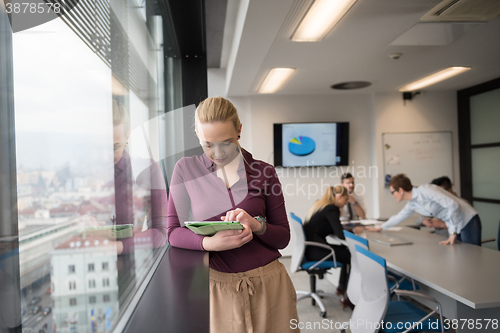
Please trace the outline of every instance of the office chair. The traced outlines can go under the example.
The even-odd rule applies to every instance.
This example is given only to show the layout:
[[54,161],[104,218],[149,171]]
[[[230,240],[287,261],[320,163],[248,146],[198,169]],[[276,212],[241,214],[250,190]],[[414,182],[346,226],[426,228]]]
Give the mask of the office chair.
[[356,305],[358,301],[361,294],[361,273],[358,262],[356,254],[355,247],[357,245],[368,249],[368,243],[367,239],[358,236],[350,232],[344,230],[344,234],[347,244],[349,250],[351,254],[351,264],[348,284],[347,289],[347,295],[349,299],[352,303]]
[[[444,328],[441,311],[441,306],[434,298],[411,291],[395,290],[395,294],[423,298],[436,304],[436,309],[428,313],[418,308],[411,303],[406,301],[390,301],[389,287],[387,281],[387,269],[385,259],[371,252],[362,246],[356,245],[355,248],[358,262],[362,277],[361,294],[351,317],[351,331],[354,333],[371,333],[379,331],[389,333],[419,331],[435,331],[444,333]],[[435,313],[439,313],[440,319],[432,317]]]
[[[321,299],[323,297],[331,297],[339,299],[340,297],[334,294],[325,293],[321,291],[316,291],[316,276],[320,279],[324,279],[324,275],[330,268],[337,268],[341,267],[341,263],[336,263],[335,254],[332,248],[328,245],[316,242],[306,241],[303,229],[302,220],[292,212],[291,215],[292,219],[291,224],[295,234],[295,244],[291,260],[291,272],[294,273],[298,271],[307,271],[310,277],[310,291],[296,291],[298,300],[310,297],[312,298],[312,305],[318,304],[321,310],[320,315],[322,318],[326,317],[326,309]],[[308,246],[320,247],[332,251],[328,255],[318,261],[307,261],[304,256],[305,250]]]
[[[368,240],[352,233],[348,231],[344,230],[344,233],[348,248],[351,254],[351,265],[348,285],[347,290],[347,294],[350,300],[355,305],[360,295],[361,275],[355,249],[356,244],[368,250],[369,248]],[[391,272],[387,275],[389,286],[391,292],[396,289],[403,290],[416,290],[420,288],[414,283],[413,278],[410,282],[405,276],[400,276]]]
[[498,235],[497,239],[493,238],[485,239],[481,240],[481,245],[487,243],[497,241],[497,248],[500,252],[500,223],[499,221]]

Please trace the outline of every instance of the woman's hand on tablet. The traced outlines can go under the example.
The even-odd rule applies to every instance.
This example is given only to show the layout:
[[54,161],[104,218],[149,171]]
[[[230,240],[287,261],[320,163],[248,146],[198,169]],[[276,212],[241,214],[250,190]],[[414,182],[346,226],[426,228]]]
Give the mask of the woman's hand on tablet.
[[243,226],[248,226],[249,228],[252,232],[256,232],[260,231],[262,226],[261,223],[251,216],[244,210],[240,208],[236,208],[238,209],[232,210],[227,212],[225,217],[221,217],[221,220],[226,221],[236,221],[240,222]]
[[238,248],[242,246],[247,243],[253,239],[253,234],[249,227],[242,223],[244,230],[222,230],[218,232],[214,235],[210,237],[207,236],[203,238],[202,244],[203,248],[207,251],[223,251]]

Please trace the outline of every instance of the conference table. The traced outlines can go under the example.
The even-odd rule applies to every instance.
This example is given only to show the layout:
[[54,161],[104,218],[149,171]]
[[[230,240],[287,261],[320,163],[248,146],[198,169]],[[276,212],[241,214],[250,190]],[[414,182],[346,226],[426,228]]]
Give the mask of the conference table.
[[[442,245],[438,243],[446,238],[410,227],[398,227],[380,232],[384,235],[413,242],[408,245],[386,245],[369,238],[374,234],[369,231],[359,235],[368,239],[370,250],[386,259],[387,267],[391,270],[414,280],[420,287],[418,292],[429,295],[435,298],[441,303],[444,316],[455,323],[456,331],[464,332],[468,331],[495,332],[500,331],[500,252],[490,249],[465,243],[457,243],[453,245]],[[433,304],[419,299],[414,299],[430,308],[434,308]]]
[[[500,309],[500,252],[490,249],[465,243],[457,243],[453,245],[442,245],[438,243],[446,238],[410,227],[400,227],[395,230],[386,230],[381,233],[413,242],[413,244],[389,246],[370,239],[371,232],[364,233],[369,241],[370,250],[386,259],[387,265],[389,269],[413,279],[420,287],[419,292],[432,296],[441,303],[444,316],[449,319],[457,319],[457,331],[499,331]],[[489,327],[485,328],[487,322]]]

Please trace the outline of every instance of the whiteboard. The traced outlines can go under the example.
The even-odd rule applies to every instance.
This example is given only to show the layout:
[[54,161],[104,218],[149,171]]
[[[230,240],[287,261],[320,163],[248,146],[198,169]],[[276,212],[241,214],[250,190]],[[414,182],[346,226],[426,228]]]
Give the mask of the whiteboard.
[[444,176],[448,176],[453,181],[453,163],[452,132],[416,132],[414,133],[383,133],[383,150],[385,183],[387,184],[388,180],[388,175],[393,176],[400,173],[406,174],[414,186],[430,183],[433,179]]

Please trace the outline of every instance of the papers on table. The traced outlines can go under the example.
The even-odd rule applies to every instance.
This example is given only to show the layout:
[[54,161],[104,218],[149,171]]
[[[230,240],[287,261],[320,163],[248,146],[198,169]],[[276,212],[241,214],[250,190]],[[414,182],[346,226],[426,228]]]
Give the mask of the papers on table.
[[365,226],[368,225],[379,225],[383,223],[383,222],[376,220],[368,219],[364,219],[366,220],[356,220],[341,222],[343,224],[360,224]]
[[405,245],[409,245],[413,244],[413,242],[397,236],[395,236],[391,234],[387,234],[375,232],[368,234],[368,238],[370,241],[374,241],[388,246]]

